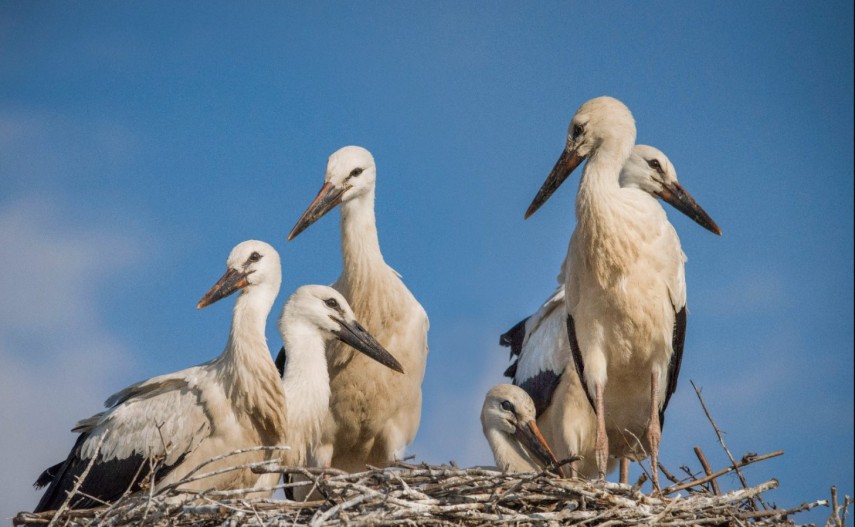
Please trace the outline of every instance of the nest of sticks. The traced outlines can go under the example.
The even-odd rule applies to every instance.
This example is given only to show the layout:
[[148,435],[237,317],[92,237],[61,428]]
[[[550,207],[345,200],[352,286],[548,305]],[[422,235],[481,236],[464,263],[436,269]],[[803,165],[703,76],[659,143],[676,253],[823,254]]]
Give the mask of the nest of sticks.
[[[748,454],[736,460],[729,451],[696,386],[692,383],[702,406],[731,464],[714,472],[700,448],[694,447],[701,469],[681,467],[682,477],[677,476],[660,464],[658,469],[671,485],[648,494],[641,491],[647,472],[633,485],[557,477],[556,466],[539,473],[511,474],[484,468],[461,468],[457,466],[399,463],[387,468],[372,468],[360,473],[347,473],[333,469],[280,466],[274,462],[259,462],[216,471],[246,469],[259,473],[282,472],[288,477],[273,490],[302,487],[312,496],[309,501],[245,497],[252,489],[183,492],[182,486],[214,475],[205,471],[205,464],[246,451],[242,450],[212,459],[190,472],[185,479],[156,490],[155,482],[148,481],[147,490],[124,496],[114,503],[91,509],[71,510],[66,507],[89,471],[85,471],[61,509],[37,514],[21,512],[13,520],[13,525],[82,526],[263,526],[306,525],[314,527],[351,526],[553,526],[564,525],[607,526],[625,525],[688,526],[793,526],[796,514],[822,505],[831,509],[825,527],[844,527],[852,500],[847,495],[840,501],[834,486],[829,500],[815,500],[785,510],[766,503],[761,494],[779,486],[776,479],[749,486],[741,468],[783,454],[783,450],[762,455]],[[736,474],[742,487],[722,492],[718,479],[726,474]],[[279,447],[260,447],[247,450],[271,450]]]
[[741,467],[782,454],[777,452],[762,456],[746,456],[732,466],[702,477],[687,476],[684,481],[663,470],[672,485],[650,495],[640,492],[640,484],[633,485],[560,478],[551,472],[512,474],[487,469],[400,463],[386,469],[374,468],[358,473],[280,466],[269,463],[256,463],[250,468],[258,473],[281,472],[302,476],[303,482],[280,484],[277,488],[310,486],[319,498],[303,502],[280,499],[246,499],[244,490],[181,493],[181,482],[160,491],[127,495],[111,505],[87,510],[61,510],[37,514],[19,513],[13,520],[13,525],[104,526],[208,526],[254,525],[368,526],[431,525],[488,526],[581,525],[635,525],[684,526],[690,525],[753,526],[794,526],[791,515],[819,506],[831,506],[828,527],[844,527],[850,500],[848,496],[840,504],[833,488],[831,500],[819,500],[782,510],[765,504],[761,494],[779,485],[774,479],[728,492],[719,492],[716,479]]

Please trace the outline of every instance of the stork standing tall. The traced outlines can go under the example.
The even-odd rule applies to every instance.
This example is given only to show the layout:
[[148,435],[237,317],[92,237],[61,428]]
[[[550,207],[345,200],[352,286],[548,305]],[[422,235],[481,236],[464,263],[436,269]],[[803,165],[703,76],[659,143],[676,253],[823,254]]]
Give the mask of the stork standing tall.
[[[236,246],[228,257],[226,274],[198,301],[200,309],[242,289],[235,304],[231,330],[223,353],[212,361],[173,373],[154,377],[121,390],[106,401],[107,410],[79,422],[73,430],[80,435],[66,460],[46,470],[37,481],[37,486],[50,485],[34,511],[56,510],[65,502],[67,495],[95,457],[87,476],[79,488],[80,493],[68,504],[72,508],[87,508],[116,500],[128,490],[138,490],[149,474],[149,460],[156,460],[155,487],[159,488],[180,480],[196,467],[214,457],[248,447],[280,445],[284,443],[285,419],[284,393],[266,342],[265,322],[280,287],[281,271],[279,254],[269,245],[259,241],[246,241]],[[227,472],[182,485],[179,490],[241,489],[254,487],[259,477],[247,468]],[[206,465],[203,473],[257,461],[279,458],[280,453],[256,451],[224,458]]]
[[[583,459],[576,467],[580,474],[587,477],[596,476],[598,471],[593,453],[596,429],[596,419],[574,367],[566,368],[573,362],[565,321],[566,313],[564,306],[564,270],[562,265],[558,288],[536,313],[523,320],[500,337],[500,344],[511,347],[511,355],[519,357],[504,373],[514,380],[515,384],[524,388],[535,401],[538,411],[538,424],[546,439],[560,457],[565,458],[575,454],[581,455]],[[645,145],[636,145],[619,175],[620,186],[628,192],[645,191],[651,200],[657,200],[664,184],[672,185],[677,182],[676,171],[667,156],[656,148]],[[621,481],[626,482],[626,470],[622,466]]]
[[364,148],[349,145],[333,153],[328,160],[324,185],[289,234],[289,241],[337,205],[341,205],[341,241],[343,264],[342,274],[333,285],[349,302],[358,318],[387,350],[394,354],[403,366],[404,374],[400,375],[370,359],[334,343],[328,349],[327,355],[330,371],[330,414],[322,432],[324,446],[318,451],[318,464],[350,471],[362,470],[366,464],[382,466],[402,457],[406,445],[413,440],[419,425],[421,410],[421,389],[428,350],[427,335],[429,324],[426,313],[395,271],[385,263],[380,249],[374,213],[376,167],[372,155]]
[[[651,455],[653,485],[658,487],[658,454],[664,410],[676,386],[685,336],[686,316],[685,256],[661,206],[644,191],[623,192],[618,178],[632,151],[636,133],[633,117],[624,103],[610,97],[598,97],[580,106],[570,123],[565,149],[525,214],[526,218],[535,212],[582,161],[587,159],[576,200],[577,224],[570,241],[564,273],[568,336],[576,367],[597,416],[595,451],[600,478],[606,474],[610,435],[613,439],[611,453],[617,457]],[[667,181],[661,166],[655,193],[711,231],[720,234],[718,226],[676,181]]]
[[[533,401],[525,391],[517,386],[509,384],[500,384],[495,386],[487,393],[481,412],[481,419],[483,431],[492,450],[497,467],[506,472],[530,472],[543,470],[551,465],[557,467],[558,461],[540,431],[535,420],[535,407]],[[560,467],[556,470],[561,473]]]

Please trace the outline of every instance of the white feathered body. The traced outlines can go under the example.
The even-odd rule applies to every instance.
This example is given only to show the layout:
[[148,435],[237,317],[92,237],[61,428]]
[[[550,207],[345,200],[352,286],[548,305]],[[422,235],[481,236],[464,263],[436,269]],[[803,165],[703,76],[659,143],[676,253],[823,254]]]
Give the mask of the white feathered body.
[[[236,304],[234,326],[240,334],[231,334],[224,354],[210,362],[173,373],[152,378],[124,389],[107,399],[108,410],[78,423],[75,432],[90,433],[82,448],[83,458],[91,458],[105,434],[100,450],[103,461],[127,458],[135,454],[162,460],[164,465],[179,465],[156,482],[158,488],[180,480],[196,467],[214,457],[240,449],[284,444],[284,396],[264,338],[263,327],[247,328],[241,321],[257,317],[262,323],[265,317],[246,313],[251,307],[240,301]],[[260,477],[247,469],[228,472],[181,486],[186,490],[251,488]],[[256,461],[279,459],[281,452],[252,452],[229,457],[206,465],[197,474]]]
[[282,379],[282,385],[286,398],[287,418],[286,427],[288,431],[287,443],[291,448],[286,457],[286,462],[291,465],[302,466],[315,463],[314,451],[320,446],[322,426],[329,413],[330,389],[328,369],[325,353],[326,343],[320,333],[314,327],[298,322],[281,325],[287,356]]
[[661,405],[666,398],[668,368],[673,354],[672,343],[675,313],[685,307],[686,295],[684,268],[685,257],[676,233],[656,199],[640,189],[620,189],[617,177],[621,167],[609,167],[589,161],[582,179],[577,199],[577,225],[570,242],[565,272],[566,310],[574,319],[578,343],[584,362],[584,374],[588,389],[593,395],[596,384],[605,385],[605,413],[611,456],[641,455],[636,445],[639,439],[647,450],[645,431],[649,418],[651,380],[648,372],[657,372],[660,378],[658,399]]
[[380,251],[374,214],[374,191],[342,204],[341,222],[343,273],[333,285],[348,301],[357,317],[367,329],[403,366],[404,374],[396,372],[339,342],[331,343],[327,353],[330,369],[331,411],[324,428],[325,448],[321,450],[319,462],[345,470],[356,471],[364,469],[366,464],[384,466],[403,456],[405,446],[414,439],[419,426],[421,411],[421,389],[428,350],[427,335],[429,324],[426,313],[395,271],[385,263]]

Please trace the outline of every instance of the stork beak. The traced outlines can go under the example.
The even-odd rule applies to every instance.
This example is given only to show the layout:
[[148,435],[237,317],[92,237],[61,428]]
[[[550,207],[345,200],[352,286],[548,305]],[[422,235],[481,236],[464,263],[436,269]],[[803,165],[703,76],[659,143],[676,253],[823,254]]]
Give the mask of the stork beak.
[[297,222],[289,234],[287,239],[290,241],[317,220],[341,202],[342,196],[346,189],[335,187],[331,182],[326,182],[322,187],[317,195]]
[[664,183],[661,191],[655,192],[658,196],[678,210],[692,219],[701,226],[717,235],[721,235],[722,231],[714,221],[692,197],[678,182],[674,181],[673,183]]
[[535,420],[530,420],[523,426],[517,427],[515,436],[536,459],[545,467],[552,465],[557,467],[558,474],[565,478],[562,468],[558,466],[558,461],[549,446],[536,424]]
[[538,210],[581,162],[584,158],[578,155],[576,151],[565,149],[562,153],[551,172],[539,190],[536,196],[530,205],[524,216],[527,219]]
[[234,269],[230,268],[212,287],[201,299],[197,304],[197,308],[201,309],[217,301],[230,295],[236,291],[245,287],[250,284],[247,279],[249,273],[240,272]]
[[402,365],[358,322],[356,321],[347,321],[331,316],[340,326],[340,330],[334,332],[338,339],[378,362],[400,373],[404,373]]

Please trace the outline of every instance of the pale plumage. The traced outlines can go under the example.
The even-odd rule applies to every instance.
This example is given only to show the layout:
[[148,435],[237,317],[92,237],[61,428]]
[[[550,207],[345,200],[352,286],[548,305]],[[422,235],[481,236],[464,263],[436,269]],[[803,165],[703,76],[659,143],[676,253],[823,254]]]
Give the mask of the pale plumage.
[[386,349],[403,364],[404,375],[397,373],[335,342],[328,347],[331,395],[330,416],[324,426],[323,445],[318,454],[318,463],[350,471],[362,470],[366,464],[384,466],[403,455],[406,445],[414,439],[420,421],[421,405],[421,389],[428,349],[427,343],[428,319],[424,310],[393,269],[386,264],[380,251],[374,211],[376,169],[373,157],[363,148],[351,146],[340,149],[329,157],[324,186],[288,235],[290,240],[337,205],[341,205],[341,239],[343,270],[333,287],[342,293],[359,319]]
[[497,467],[504,472],[536,472],[552,466],[557,466],[558,461],[540,432],[535,421],[535,410],[534,403],[525,391],[518,387],[510,384],[501,384],[493,387],[487,394],[481,412],[481,420],[483,432],[492,450]]
[[[69,504],[74,508],[84,508],[115,500],[128,490],[138,489],[147,476],[149,459],[160,460],[154,481],[157,488],[179,480],[194,468],[214,457],[244,448],[281,445],[284,441],[284,394],[265,339],[265,322],[280,287],[281,271],[279,255],[270,245],[257,241],[246,241],[235,247],[228,258],[226,273],[198,303],[199,309],[242,289],[235,305],[231,330],[223,354],[204,364],[137,383],[111,396],[106,402],[107,410],[79,422],[74,431],[81,434],[67,459],[44,472],[37,483],[50,484],[35,511],[54,510],[63,503],[77,476],[83,472],[101,441],[98,456],[80,490],[96,499],[77,497]],[[252,488],[260,477],[247,469],[228,472],[182,486],[183,490]],[[203,472],[269,459],[279,459],[279,452],[252,452],[208,464]]]
[[314,451],[320,444],[322,425],[328,414],[330,393],[328,368],[325,351],[330,342],[338,340],[385,366],[400,372],[401,366],[367,331],[357,320],[350,306],[341,294],[331,287],[318,285],[305,285],[296,290],[286,303],[279,321],[279,328],[284,344],[276,360],[286,398],[286,427],[288,431],[288,443],[291,448],[285,459],[286,464],[301,466],[313,461]]
[[[564,266],[558,276],[559,287],[537,312],[519,323],[501,337],[500,343],[511,348],[512,356],[517,355],[517,360],[506,370],[506,375],[514,379],[514,383],[524,388],[534,399],[538,408],[538,424],[545,437],[559,457],[565,458],[577,454],[584,458],[575,467],[582,476],[593,477],[598,474],[594,456],[594,446],[596,431],[596,418],[572,362],[572,353],[567,335],[564,305]],[[620,186],[628,192],[645,191],[652,200],[656,200],[663,187],[659,180],[672,186],[676,181],[676,174],[670,160],[658,149],[644,145],[636,145],[619,175]],[[679,360],[673,376],[675,387]],[[613,462],[613,457],[609,462],[609,471]],[[667,405],[667,398],[662,409]]]
[[[570,241],[564,272],[565,300],[569,341],[576,366],[598,418],[595,447],[600,476],[606,473],[609,451],[615,457],[652,457],[654,484],[658,484],[657,466],[662,414],[676,385],[685,334],[685,296],[684,257],[676,233],[656,200],[646,191],[620,188],[619,176],[631,153],[636,134],[634,119],[624,104],[610,97],[600,97],[582,104],[571,122],[564,151],[525,215],[530,217],[581,162],[587,159],[576,200],[577,224]],[[653,192],[715,233],[721,231],[675,180],[670,181],[660,165]]]

